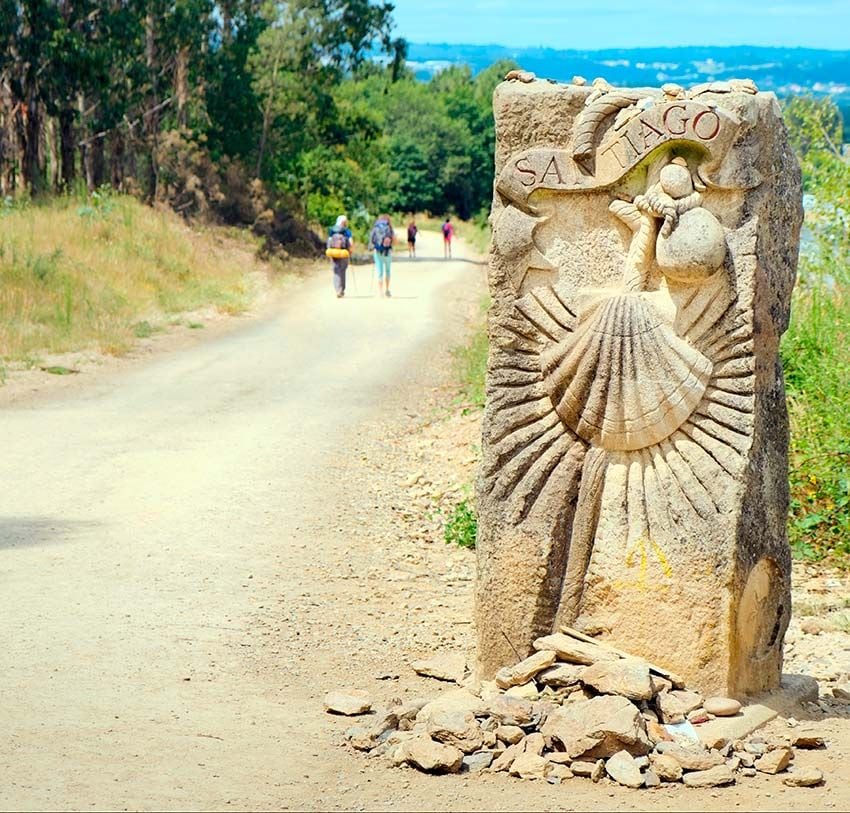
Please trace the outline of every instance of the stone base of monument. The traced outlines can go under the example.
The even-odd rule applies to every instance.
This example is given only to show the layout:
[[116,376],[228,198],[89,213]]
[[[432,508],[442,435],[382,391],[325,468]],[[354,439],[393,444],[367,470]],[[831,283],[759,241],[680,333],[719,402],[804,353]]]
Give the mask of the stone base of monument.
[[[759,774],[781,774],[784,784],[809,787],[825,781],[821,772],[794,759],[798,750],[825,748],[823,736],[809,725],[794,724],[787,735],[761,736],[758,729],[779,715],[800,715],[802,703],[818,698],[816,681],[801,675],[785,675],[782,688],[743,704],[732,698],[707,696],[686,686],[684,679],[660,666],[632,656],[567,627],[561,632],[534,641],[535,654],[498,670],[494,682],[462,677],[463,669],[439,656],[413,665],[419,674],[462,685],[432,697],[399,704],[346,731],[345,742],[354,749],[429,773],[502,772],[521,778],[559,784],[574,777],[615,783],[632,788],[650,788],[679,782],[690,787],[726,786]],[[330,712],[339,708],[325,703]]]
[[780,688],[760,695],[749,700],[743,705],[739,714],[732,717],[718,717],[698,727],[697,731],[701,741],[709,747],[718,741],[743,739],[779,716],[792,716],[799,712],[803,703],[817,701],[819,693],[817,681],[810,676],[795,674],[783,674]]

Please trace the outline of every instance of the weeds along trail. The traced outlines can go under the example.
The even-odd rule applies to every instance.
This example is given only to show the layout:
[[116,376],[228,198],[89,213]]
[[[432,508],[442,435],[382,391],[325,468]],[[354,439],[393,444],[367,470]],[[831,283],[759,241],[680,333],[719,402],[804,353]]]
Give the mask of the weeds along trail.
[[177,215],[149,208],[129,196],[95,195],[91,199],[57,198],[42,204],[13,206],[0,215],[0,357],[10,364],[34,364],[40,355],[92,348],[111,354],[123,354],[137,338],[145,338],[181,313],[208,306],[230,314],[243,312],[253,300],[251,275],[266,272],[271,266],[256,259],[256,246],[246,232],[190,229]]

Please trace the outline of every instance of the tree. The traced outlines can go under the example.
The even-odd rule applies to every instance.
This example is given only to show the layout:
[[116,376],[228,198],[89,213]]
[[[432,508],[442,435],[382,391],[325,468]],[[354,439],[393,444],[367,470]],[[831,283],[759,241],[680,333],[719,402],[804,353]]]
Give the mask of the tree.
[[274,138],[278,164],[294,164],[300,151],[321,144],[339,143],[341,135],[332,91],[346,74],[356,70],[362,65],[370,48],[377,42],[387,52],[400,46],[390,37],[392,4],[370,0],[294,0],[284,4],[268,3],[263,10],[269,26],[258,36],[256,50],[249,60],[255,96],[262,102],[262,124],[258,148],[257,175],[264,175],[264,162],[269,139]]

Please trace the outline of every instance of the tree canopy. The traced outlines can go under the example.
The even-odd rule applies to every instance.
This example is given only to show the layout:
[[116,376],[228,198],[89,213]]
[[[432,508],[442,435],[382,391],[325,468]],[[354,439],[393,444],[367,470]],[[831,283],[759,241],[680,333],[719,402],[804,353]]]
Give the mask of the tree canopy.
[[217,0],[0,0],[0,191],[5,196],[67,190],[84,183],[91,191],[104,184],[171,204],[187,214],[215,210],[233,213],[238,207],[226,202],[231,187],[261,182],[268,196],[306,218],[324,221],[342,211],[369,213],[385,210],[454,211],[467,218],[489,204],[494,139],[490,99],[496,83],[512,65],[502,63],[474,77],[468,68],[449,68],[427,83],[417,81],[405,65],[406,43],[393,34],[393,4],[382,0]]

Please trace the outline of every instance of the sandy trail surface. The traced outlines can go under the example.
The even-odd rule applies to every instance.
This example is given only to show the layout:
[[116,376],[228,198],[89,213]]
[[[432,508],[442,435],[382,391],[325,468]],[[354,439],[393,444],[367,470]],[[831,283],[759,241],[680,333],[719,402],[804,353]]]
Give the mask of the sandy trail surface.
[[[650,795],[576,781],[560,788],[498,776],[429,777],[351,752],[340,745],[347,721],[324,714],[321,698],[331,688],[366,688],[379,706],[393,698],[436,693],[440,687],[411,673],[410,659],[441,649],[470,651],[473,555],[428,540],[427,508],[435,495],[404,490],[410,472],[451,454],[463,459],[470,451],[430,438],[437,403],[444,403],[448,349],[460,340],[483,295],[483,267],[463,258],[395,263],[392,301],[369,297],[370,267],[356,267],[345,300],[334,299],[329,272],[295,285],[276,315],[132,368],[4,407],[0,502],[0,652],[0,809],[610,809],[712,809],[811,806],[811,791],[783,789],[776,777],[721,791],[662,790]],[[817,792],[820,807],[850,802],[847,790],[834,783]],[[836,770],[848,756],[847,744],[823,757],[822,767]],[[438,236],[422,233],[419,253],[438,256]]]

